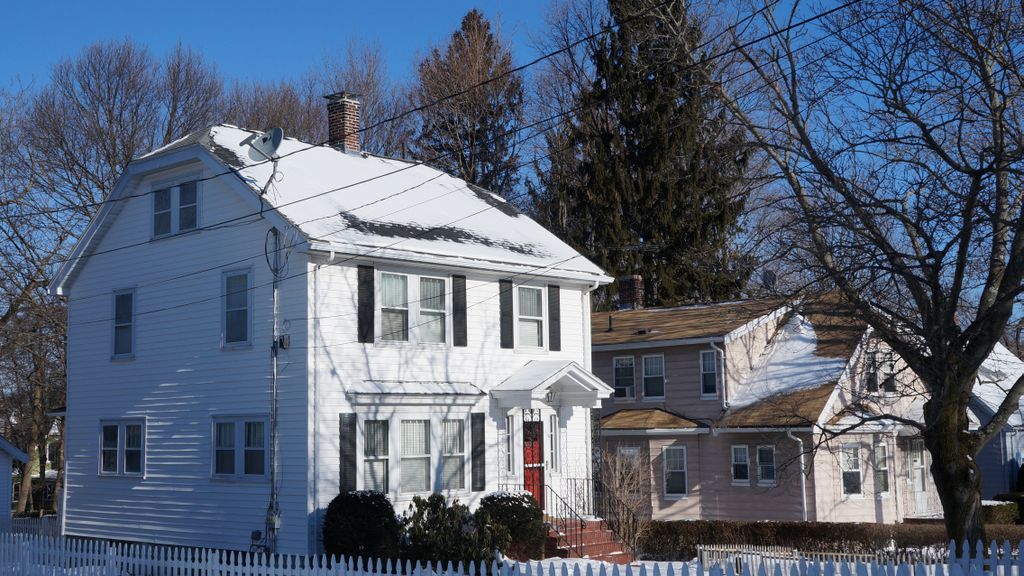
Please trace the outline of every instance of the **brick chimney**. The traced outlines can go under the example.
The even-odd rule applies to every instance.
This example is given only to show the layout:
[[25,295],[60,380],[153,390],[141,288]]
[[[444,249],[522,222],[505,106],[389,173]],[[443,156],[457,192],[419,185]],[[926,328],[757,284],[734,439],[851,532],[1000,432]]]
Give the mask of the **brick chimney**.
[[327,100],[328,126],[328,145],[346,151],[358,152],[360,148],[360,108],[361,104],[358,96],[347,92],[341,92],[325,96]]
[[637,274],[620,276],[617,280],[619,284],[618,306],[620,310],[641,309],[644,307],[644,285],[642,276]]

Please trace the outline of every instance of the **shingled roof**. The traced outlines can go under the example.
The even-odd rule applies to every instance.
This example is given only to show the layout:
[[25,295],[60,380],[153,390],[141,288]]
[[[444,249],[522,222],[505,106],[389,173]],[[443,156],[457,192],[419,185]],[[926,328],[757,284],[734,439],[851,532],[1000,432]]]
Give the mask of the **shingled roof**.
[[702,338],[723,336],[779,308],[785,303],[778,299],[765,300],[746,300],[704,305],[617,311],[613,312],[596,312],[592,314],[592,342],[594,346]]
[[706,428],[706,425],[662,409],[654,408],[650,409],[624,409],[605,416],[601,418],[600,425],[602,430],[636,430],[659,429],[674,430]]

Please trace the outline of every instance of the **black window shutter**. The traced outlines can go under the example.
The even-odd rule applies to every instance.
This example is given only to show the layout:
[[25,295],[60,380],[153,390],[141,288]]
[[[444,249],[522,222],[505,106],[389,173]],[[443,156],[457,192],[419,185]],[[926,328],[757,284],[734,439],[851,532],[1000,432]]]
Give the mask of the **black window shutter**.
[[339,489],[341,493],[357,490],[356,473],[357,468],[356,459],[357,422],[355,413],[342,413],[340,417],[339,443],[340,447],[340,466]]
[[501,280],[499,283],[500,325],[500,348],[514,348],[513,319],[513,286],[511,280]]
[[556,351],[561,351],[560,337],[561,335],[560,320],[560,288],[556,285],[548,285],[548,292],[549,326],[549,350]]
[[486,488],[486,466],[485,423],[485,413],[473,413],[471,416],[471,447],[472,451],[471,470],[471,487],[472,491],[484,491]]
[[466,300],[466,276],[452,275],[452,282],[453,327],[453,345],[461,347],[467,346],[467,323]]
[[358,342],[363,343],[373,343],[374,339],[374,267],[361,265],[358,268]]

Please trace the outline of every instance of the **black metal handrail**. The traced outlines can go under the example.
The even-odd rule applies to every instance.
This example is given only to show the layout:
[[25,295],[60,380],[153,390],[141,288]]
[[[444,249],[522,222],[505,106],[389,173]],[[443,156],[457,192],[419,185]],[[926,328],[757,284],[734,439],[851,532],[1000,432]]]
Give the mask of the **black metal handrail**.
[[545,485],[545,504],[548,511],[552,527],[557,536],[559,545],[567,549],[571,553],[575,551],[580,556],[583,545],[583,536],[586,525],[586,521],[580,513],[571,504],[549,485]]
[[[629,503],[598,484],[592,478],[567,479],[577,500],[577,510],[586,510],[598,518],[604,527],[613,533],[625,546],[629,551],[635,553],[636,543],[642,524],[642,518],[635,505]],[[650,495],[646,494],[646,499],[641,499],[649,502]]]

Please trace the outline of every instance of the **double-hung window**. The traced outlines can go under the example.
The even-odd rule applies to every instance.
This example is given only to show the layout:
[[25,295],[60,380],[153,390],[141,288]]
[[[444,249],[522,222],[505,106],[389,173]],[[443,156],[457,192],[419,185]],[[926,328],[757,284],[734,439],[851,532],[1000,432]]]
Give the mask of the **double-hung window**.
[[894,363],[894,356],[892,352],[879,352],[873,351],[867,353],[865,360],[866,383],[866,387],[869,392],[878,392],[880,387],[885,392],[896,392],[896,385]]
[[614,397],[619,398],[633,398],[634,394],[634,357],[631,356],[627,357],[618,357],[613,360]]
[[153,237],[159,237],[192,230],[198,228],[198,187],[196,181],[188,181],[175,186],[160,189],[153,191]]
[[664,355],[653,355],[642,357],[643,373],[644,398],[663,398],[665,395],[665,380],[664,359]]
[[251,280],[251,273],[247,270],[226,272],[223,275],[223,345],[228,346],[236,346],[247,345],[251,343],[251,295],[252,291]]
[[880,376],[882,391],[892,393],[896,392],[896,384],[895,373],[894,356],[892,352],[886,352],[881,355]]
[[214,447],[213,462],[213,475],[220,477],[264,477],[267,472],[268,448],[267,427],[266,420],[262,418],[243,417],[241,418],[217,418],[213,424]]
[[390,273],[381,273],[381,339],[387,341],[409,341],[409,313],[408,276]]
[[543,300],[543,292],[541,288],[528,286],[519,286],[517,290],[518,298],[518,344],[523,347],[544,347],[543,331],[544,325]]
[[758,480],[759,484],[771,485],[775,483],[776,479],[775,447],[771,445],[765,445],[757,447],[758,471]]
[[113,357],[118,358],[128,358],[134,353],[134,293],[131,289],[114,292],[113,339]]
[[417,328],[420,340],[424,342],[437,343],[442,343],[446,341],[446,283],[444,279],[437,278],[421,277],[419,283],[420,294],[419,301],[419,321]]
[[388,475],[389,459],[389,422],[385,420],[366,420],[364,424],[364,460],[363,489],[387,493],[389,489]]
[[874,454],[874,486],[876,494],[880,495],[889,493],[889,478],[887,444],[876,444]]
[[442,420],[442,470],[441,481],[443,490],[462,490],[465,486],[465,447],[464,424],[463,420]]
[[426,420],[402,420],[401,425],[401,492],[410,493],[429,492],[431,488],[431,461],[430,422]]
[[687,495],[687,481],[686,448],[683,446],[665,446],[663,450],[664,476],[664,492],[667,497],[678,497]]
[[859,452],[859,446],[855,445],[844,445],[840,451],[840,466],[842,478],[842,491],[845,496],[855,496],[862,495],[862,483]]
[[733,483],[740,483],[745,484],[749,483],[750,478],[748,445],[735,445],[731,447],[731,457],[732,479]]
[[718,352],[713,350],[702,351],[700,355],[701,373],[701,397],[717,397],[720,377],[719,371]]
[[145,447],[144,424],[140,421],[132,421],[110,422],[101,423],[100,438],[100,473],[106,475],[132,475],[139,476],[144,475]]

